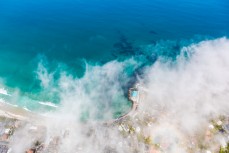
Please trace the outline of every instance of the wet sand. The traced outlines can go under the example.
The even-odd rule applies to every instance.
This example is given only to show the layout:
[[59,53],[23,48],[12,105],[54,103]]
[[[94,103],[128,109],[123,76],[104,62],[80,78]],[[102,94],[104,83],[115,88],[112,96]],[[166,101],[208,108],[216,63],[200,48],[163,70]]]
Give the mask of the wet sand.
[[41,115],[31,112],[19,107],[8,104],[4,102],[0,102],[0,116],[11,118],[14,118],[20,120],[31,120],[29,121],[34,120],[34,121],[36,120],[44,118]]

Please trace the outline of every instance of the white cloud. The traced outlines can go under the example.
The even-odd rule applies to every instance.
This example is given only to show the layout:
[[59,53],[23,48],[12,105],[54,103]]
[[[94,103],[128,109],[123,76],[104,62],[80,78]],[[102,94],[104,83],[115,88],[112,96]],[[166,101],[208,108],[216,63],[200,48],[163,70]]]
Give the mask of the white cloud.
[[[145,98],[140,104],[139,111],[147,111],[160,119],[157,124],[147,127],[147,133],[152,134],[153,139],[160,137],[167,140],[172,146],[168,152],[181,153],[185,152],[183,146],[178,145],[178,140],[182,141],[186,135],[191,135],[206,126],[209,118],[215,116],[222,114],[228,114],[229,106],[228,100],[229,96],[229,40],[225,38],[220,39],[205,41],[182,48],[182,53],[177,59],[175,63],[168,62],[166,63],[159,60],[153,65],[146,69],[141,80],[148,92]],[[125,67],[130,63],[137,64],[134,60],[130,60],[123,62],[113,61],[101,66],[92,66],[88,65],[85,74],[83,78],[75,78],[63,72],[58,82],[58,86],[61,99],[61,106],[59,111],[50,114],[53,119],[44,123],[47,129],[46,138],[46,142],[49,142],[50,138],[57,135],[62,138],[59,148],[60,153],[69,152],[82,152],[86,153],[93,152],[107,152],[103,150],[112,150],[118,153],[134,152],[128,144],[138,146],[138,152],[145,152],[145,148],[143,144],[139,143],[137,139],[128,138],[123,138],[115,127],[107,127],[93,121],[94,117],[101,113],[100,106],[102,106],[103,112],[109,119],[112,114],[109,107],[111,100],[116,98],[115,95],[123,96],[121,85],[128,79],[124,72]],[[41,80],[42,86],[47,87],[51,84],[53,77],[41,63],[38,67],[38,78]],[[88,115],[91,122],[86,124],[81,122],[79,118],[86,109],[90,110]],[[64,137],[62,132],[66,129],[70,132],[70,136]],[[15,146],[24,144],[15,141]]]

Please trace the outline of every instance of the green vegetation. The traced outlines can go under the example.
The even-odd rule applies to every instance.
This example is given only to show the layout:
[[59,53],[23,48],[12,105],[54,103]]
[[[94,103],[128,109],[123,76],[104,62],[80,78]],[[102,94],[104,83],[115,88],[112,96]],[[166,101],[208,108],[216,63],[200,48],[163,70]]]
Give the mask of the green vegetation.
[[128,125],[129,132],[130,134],[135,133],[135,129],[132,125]]
[[37,140],[36,142],[35,140],[34,146],[36,147],[41,145],[42,143],[41,142]]
[[152,140],[150,136],[144,138],[144,143],[150,145],[152,144]]
[[219,152],[220,153],[229,153],[229,142],[228,142],[226,147],[222,147],[221,145]]
[[[226,117],[222,115],[220,116],[216,119],[215,120],[211,120],[211,122],[214,127],[213,133],[214,132],[225,132],[224,127],[223,129],[223,121],[224,123],[226,119]],[[222,122],[221,124],[218,124],[217,121],[218,119],[218,122]]]
[[213,124],[215,128],[217,131],[224,132],[223,126],[222,125],[214,124]]

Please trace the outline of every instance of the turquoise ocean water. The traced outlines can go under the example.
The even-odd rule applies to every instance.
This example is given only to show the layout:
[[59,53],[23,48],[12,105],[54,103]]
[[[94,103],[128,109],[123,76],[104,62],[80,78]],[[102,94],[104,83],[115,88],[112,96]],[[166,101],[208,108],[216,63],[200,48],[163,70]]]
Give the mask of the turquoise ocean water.
[[[11,96],[1,94],[1,99],[16,105],[35,111],[48,110],[52,110],[57,108],[43,105],[38,102],[50,102],[56,105],[60,105],[63,98],[61,94],[63,92],[60,85],[60,79],[63,73],[71,77],[77,87],[73,88],[79,88],[87,94],[92,96],[99,108],[103,108],[108,103],[116,116],[122,114],[129,109],[130,105],[126,97],[127,90],[135,80],[135,75],[141,73],[141,69],[148,65],[153,64],[159,56],[165,57],[169,59],[176,57],[179,53],[181,47],[185,45],[207,39],[211,39],[229,35],[229,2],[226,0],[210,0],[206,1],[192,0],[175,0],[171,1],[153,0],[118,0],[114,1],[110,0],[50,0],[46,1],[42,0],[38,1],[22,0],[0,0],[0,88],[6,90]],[[121,63],[132,58],[139,63],[127,62],[122,65],[121,76],[113,80],[106,76],[110,74],[108,74],[102,71],[107,63],[111,61],[116,60]],[[106,103],[97,99],[106,98],[100,95],[94,97],[94,89],[101,93],[113,96],[111,101]],[[52,84],[47,87],[42,86],[40,73],[47,78],[52,78]],[[115,81],[119,80],[118,88],[111,86],[102,88],[95,88],[93,84],[96,83],[113,85]],[[116,88],[117,91],[111,93],[110,88]],[[85,77],[91,75],[89,82]],[[101,73],[97,73],[97,66],[98,68]],[[104,79],[105,83],[100,80]]]

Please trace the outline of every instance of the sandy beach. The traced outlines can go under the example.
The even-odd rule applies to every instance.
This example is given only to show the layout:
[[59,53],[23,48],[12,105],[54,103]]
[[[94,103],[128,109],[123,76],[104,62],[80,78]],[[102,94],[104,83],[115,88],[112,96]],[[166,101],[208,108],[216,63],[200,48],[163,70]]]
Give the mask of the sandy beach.
[[30,121],[32,120],[37,121],[43,117],[35,113],[31,112],[19,107],[8,104],[2,101],[0,101],[0,116],[11,118],[17,119],[20,120],[30,120]]

